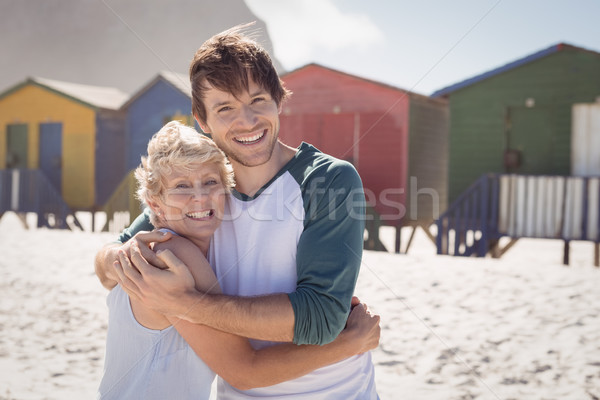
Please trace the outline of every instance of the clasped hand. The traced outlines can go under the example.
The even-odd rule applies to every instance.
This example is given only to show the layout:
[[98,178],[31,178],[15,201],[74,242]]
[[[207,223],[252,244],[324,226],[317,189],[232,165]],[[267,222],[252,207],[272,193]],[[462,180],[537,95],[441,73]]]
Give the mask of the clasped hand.
[[181,299],[185,294],[195,291],[195,281],[187,266],[169,250],[165,250],[155,253],[152,249],[152,243],[163,242],[171,238],[171,233],[155,232],[140,232],[118,249],[116,259],[113,264],[119,283],[128,295],[140,301],[146,306],[163,314],[180,317],[188,311],[182,307]]

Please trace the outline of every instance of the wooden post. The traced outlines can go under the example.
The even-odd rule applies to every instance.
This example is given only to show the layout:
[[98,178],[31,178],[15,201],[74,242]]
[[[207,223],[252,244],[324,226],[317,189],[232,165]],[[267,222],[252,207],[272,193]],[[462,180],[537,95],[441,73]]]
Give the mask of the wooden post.
[[395,253],[399,254],[401,251],[401,229],[402,225],[398,225],[396,226],[395,245]]
[[407,254],[412,242],[416,231],[418,227],[418,225],[414,224],[416,225],[413,225],[411,234],[405,250],[405,254]]
[[564,240],[563,262],[563,264],[568,266],[569,264],[570,248],[570,244],[568,240]]
[[596,242],[595,244],[594,242],[594,266],[596,267],[600,267],[600,242]]

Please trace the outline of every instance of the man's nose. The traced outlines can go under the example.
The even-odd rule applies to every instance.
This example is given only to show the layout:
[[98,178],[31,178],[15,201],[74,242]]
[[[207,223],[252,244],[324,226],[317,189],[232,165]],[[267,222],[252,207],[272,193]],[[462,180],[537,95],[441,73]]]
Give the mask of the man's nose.
[[257,115],[251,107],[247,105],[243,105],[240,110],[239,116],[237,122],[240,126],[249,128],[255,126],[257,122]]

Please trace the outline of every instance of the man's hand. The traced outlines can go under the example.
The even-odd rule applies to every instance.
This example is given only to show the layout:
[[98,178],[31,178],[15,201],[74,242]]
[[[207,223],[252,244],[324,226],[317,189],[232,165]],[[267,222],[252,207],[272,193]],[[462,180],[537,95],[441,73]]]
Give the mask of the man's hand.
[[118,283],[119,279],[116,273],[113,265],[118,259],[118,254],[119,250],[123,250],[129,256],[132,243],[136,243],[143,255],[149,262],[159,268],[166,268],[166,266],[154,253],[150,247],[151,243],[163,242],[171,238],[172,234],[155,231],[153,232],[140,232],[124,244],[112,243],[105,246],[96,254],[95,261],[95,271],[103,286],[110,290]]
[[360,303],[353,306],[352,310],[348,319],[346,327],[341,334],[346,335],[351,339],[356,347],[356,354],[361,354],[375,348],[379,345],[380,335],[380,315],[372,315],[365,304]]
[[147,247],[152,254],[152,259],[156,258],[164,268],[157,268],[147,260],[137,241],[129,246],[129,257],[123,248],[118,251],[118,260],[113,264],[120,283],[128,295],[141,301],[144,305],[165,315],[174,316],[185,315],[189,309],[182,301],[185,294],[195,292],[195,281],[187,266],[169,250],[160,251],[155,253]]

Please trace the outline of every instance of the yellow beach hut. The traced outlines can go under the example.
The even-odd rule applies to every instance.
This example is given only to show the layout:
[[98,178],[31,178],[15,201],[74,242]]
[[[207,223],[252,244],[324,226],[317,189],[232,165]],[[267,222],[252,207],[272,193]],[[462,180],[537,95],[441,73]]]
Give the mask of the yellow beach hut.
[[[72,210],[96,211],[103,205],[125,174],[124,149],[125,112],[119,109],[128,98],[127,94],[114,88],[92,86],[34,77],[30,78],[0,94],[0,173],[4,170],[28,171],[37,170],[43,174]],[[4,198],[10,188],[2,188]],[[19,186],[13,183],[12,188]]]

